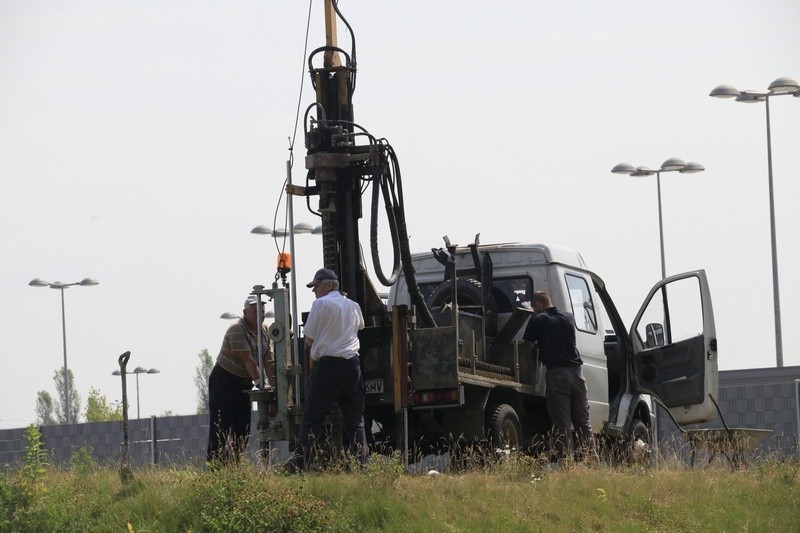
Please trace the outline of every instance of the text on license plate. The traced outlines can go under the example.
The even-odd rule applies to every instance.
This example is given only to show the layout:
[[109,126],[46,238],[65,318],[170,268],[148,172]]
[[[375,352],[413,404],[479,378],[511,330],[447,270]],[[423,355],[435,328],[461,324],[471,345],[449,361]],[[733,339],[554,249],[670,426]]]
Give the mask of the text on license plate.
[[375,394],[384,392],[384,383],[383,379],[374,379],[370,380],[365,380],[365,394]]

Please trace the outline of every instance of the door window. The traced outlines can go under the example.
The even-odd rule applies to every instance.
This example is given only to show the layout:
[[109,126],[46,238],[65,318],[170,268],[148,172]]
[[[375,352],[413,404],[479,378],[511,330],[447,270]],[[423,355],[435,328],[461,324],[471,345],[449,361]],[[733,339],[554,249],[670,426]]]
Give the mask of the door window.
[[565,277],[572,308],[572,312],[574,316],[577,330],[593,334],[597,333],[597,318],[592,297],[587,281],[583,278],[573,274],[566,274]]
[[676,281],[664,286],[654,294],[640,320],[637,324],[636,332],[642,345],[646,347],[651,347],[670,344],[701,335],[703,331],[703,321],[701,295],[697,278],[690,277]]

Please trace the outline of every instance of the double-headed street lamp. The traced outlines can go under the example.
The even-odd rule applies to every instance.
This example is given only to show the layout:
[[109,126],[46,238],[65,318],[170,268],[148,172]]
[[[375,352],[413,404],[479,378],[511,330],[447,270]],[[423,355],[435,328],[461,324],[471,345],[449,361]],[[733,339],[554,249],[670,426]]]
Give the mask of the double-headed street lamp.
[[70,383],[68,375],[67,352],[65,325],[65,315],[64,290],[72,286],[94,286],[99,284],[96,280],[87,277],[79,282],[69,283],[63,283],[59,281],[50,283],[37,277],[28,283],[34,287],[48,287],[61,290],[62,330],[63,350],[64,366],[64,373],[65,415],[66,423],[70,424],[72,420],[70,414]]
[[[279,228],[273,229],[268,226],[262,225],[258,225],[251,230],[251,233],[261,235],[270,235],[274,237],[284,237],[290,235],[290,232],[284,228]],[[322,234],[322,226],[317,226],[315,227],[308,223],[305,222],[301,222],[294,225],[291,233],[298,234]]]
[[[290,252],[292,260],[295,256],[294,235],[299,234],[312,234],[317,235],[322,234],[322,226],[313,227],[310,223],[300,222],[292,226],[290,231],[283,228],[273,230],[267,226],[260,225],[253,228],[250,233],[261,235],[270,235],[274,237],[289,237]],[[296,276],[295,269],[291,267],[290,276],[290,312],[294,316],[299,316],[298,309],[296,285]],[[299,320],[292,320],[292,345],[295,359],[299,351],[299,340],[300,336],[299,327]],[[295,389],[296,401],[299,402],[299,376],[295,376]],[[289,217],[289,222],[293,224],[293,214],[292,201],[288,201]],[[287,169],[289,183],[291,184],[291,165],[287,161]],[[285,258],[282,252],[279,256],[279,267],[282,265]],[[296,360],[291,363],[298,364]]]
[[779,285],[776,238],[772,162],[769,99],[774,96],[791,95],[800,98],[800,84],[791,78],[782,77],[777,79],[770,84],[766,92],[750,90],[740,91],[729,85],[720,85],[712,90],[708,95],[718,98],[735,98],[736,101],[746,103],[754,103],[765,102],[766,111],[769,204],[770,216],[771,246],[773,283],[773,295],[775,330],[776,358],[777,367],[783,367],[782,339],[780,309]]
[[[155,374],[160,373],[160,369],[153,368],[147,369],[141,366],[137,366],[134,370],[130,372],[126,371],[125,374],[127,375],[136,374],[136,384],[137,406],[137,419],[141,419],[140,412],[139,389],[139,374]],[[114,370],[111,375],[120,376],[121,374],[121,370]]]
[[611,172],[617,174],[623,174],[635,177],[640,177],[656,175],[657,179],[658,207],[659,233],[660,238],[661,268],[662,279],[666,278],[665,256],[663,226],[661,193],[660,178],[660,173],[676,171],[682,173],[695,173],[704,171],[705,169],[701,164],[694,162],[687,163],[680,159],[676,158],[671,158],[663,162],[660,169],[654,170],[644,166],[634,167],[627,163],[621,163],[612,168]]
[[[221,319],[229,320],[240,319],[243,317],[237,314],[228,312],[225,312],[220,315]],[[264,318],[269,318],[274,317],[274,313],[271,309],[264,314]]]

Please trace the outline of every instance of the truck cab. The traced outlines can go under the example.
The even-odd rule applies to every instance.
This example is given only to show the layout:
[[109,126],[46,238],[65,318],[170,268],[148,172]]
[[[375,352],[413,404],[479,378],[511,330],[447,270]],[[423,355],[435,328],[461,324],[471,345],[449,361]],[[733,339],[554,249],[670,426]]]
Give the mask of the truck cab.
[[[577,346],[584,363],[593,432],[609,441],[649,440],[651,425],[651,394],[660,398],[680,424],[710,420],[716,412],[707,395],[716,393],[717,360],[713,313],[705,272],[700,270],[666,278],[652,288],[630,328],[623,323],[602,278],[590,271],[578,251],[542,244],[498,244],[447,248],[453,266],[445,265],[436,252],[412,255],[417,284],[436,320],[435,328],[409,328],[406,369],[398,380],[389,367],[389,360],[367,350],[363,353],[368,417],[379,429],[374,436],[380,442],[397,440],[397,434],[386,407],[403,403],[407,437],[418,445],[455,440],[474,442],[485,440],[526,448],[545,441],[550,424],[544,402],[546,369],[539,360],[536,346],[521,339],[532,312],[529,302],[534,291],[547,291],[556,307],[575,316]],[[389,291],[387,308],[406,308],[411,303],[405,278],[401,276]],[[393,388],[406,386],[401,396]]]

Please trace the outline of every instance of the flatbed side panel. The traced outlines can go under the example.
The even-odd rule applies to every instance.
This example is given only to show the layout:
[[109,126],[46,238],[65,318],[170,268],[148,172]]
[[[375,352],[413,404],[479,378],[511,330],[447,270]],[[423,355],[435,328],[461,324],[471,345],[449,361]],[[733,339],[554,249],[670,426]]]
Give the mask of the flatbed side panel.
[[363,328],[359,336],[361,347],[360,351],[363,367],[363,374],[368,404],[394,404],[394,383],[392,371],[393,369],[392,336],[390,327],[375,326]]
[[411,379],[412,387],[416,390],[430,390],[444,388],[455,388],[459,386],[455,337],[454,327],[444,327],[442,328],[428,328],[412,330],[411,335]]

